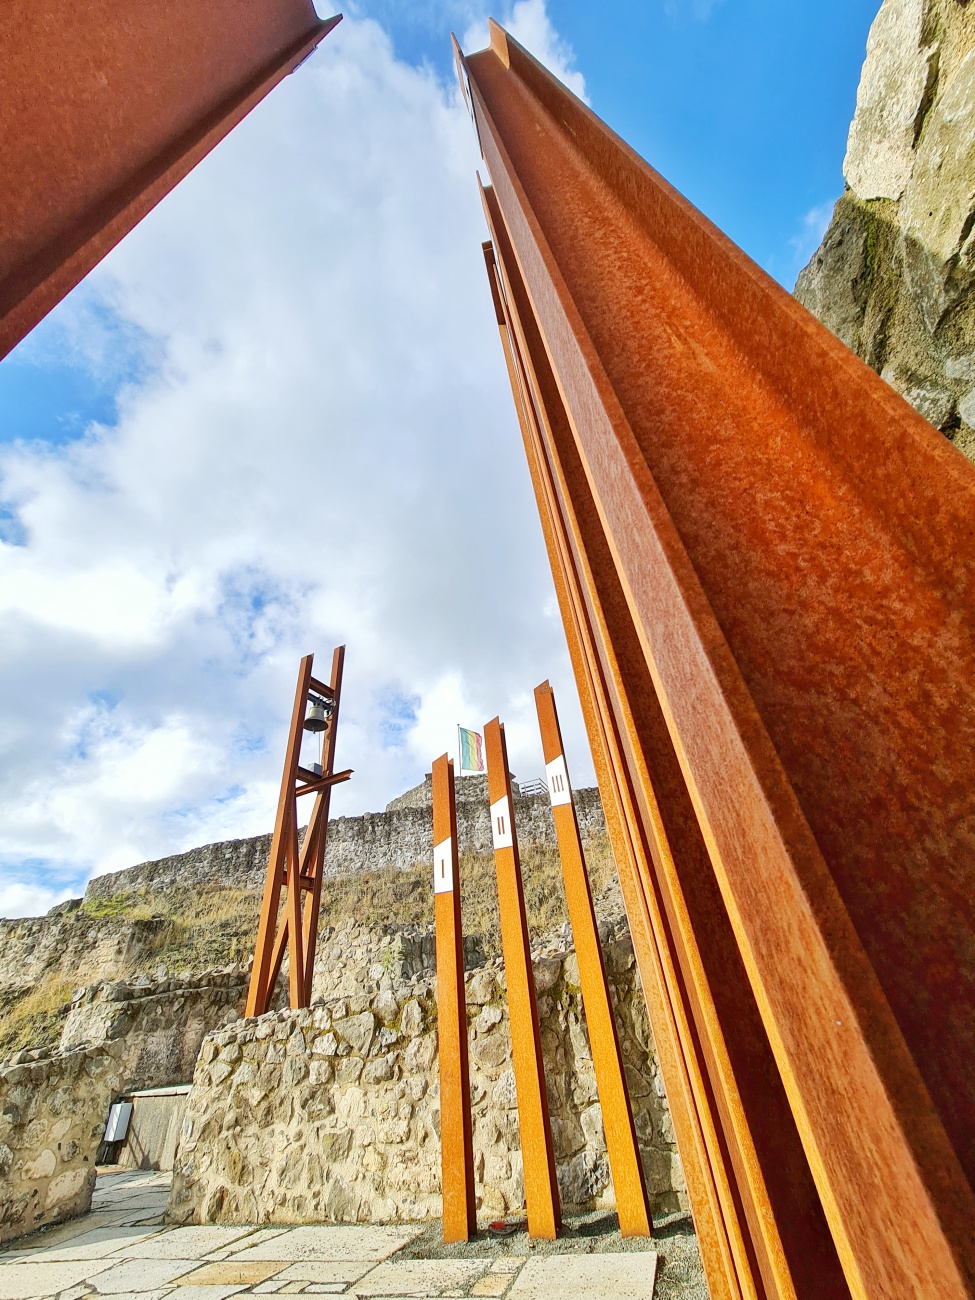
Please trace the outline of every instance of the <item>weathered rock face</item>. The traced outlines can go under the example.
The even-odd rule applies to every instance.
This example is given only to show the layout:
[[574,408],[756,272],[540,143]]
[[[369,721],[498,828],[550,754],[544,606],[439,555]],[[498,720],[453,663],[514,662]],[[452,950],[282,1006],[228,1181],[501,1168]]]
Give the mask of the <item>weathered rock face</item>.
[[840,199],[822,245],[798,279],[795,296],[971,458],[975,459],[975,64],[975,7],[962,0],[884,0],[871,30],[844,167],[849,188]]
[[73,1002],[62,1033],[59,1049],[62,1053],[110,1041],[122,1041],[125,1070],[135,1081],[131,1087],[150,1088],[190,1081],[203,1039],[216,1026],[237,1019],[245,1003],[249,975],[246,968],[238,967],[184,978],[131,984],[121,981],[98,984],[78,992]]
[[204,1036],[215,1025],[237,1017],[246,993],[246,970],[233,969],[208,973],[183,981],[135,984],[116,982],[87,989],[75,999],[63,1032],[61,1049],[55,1053],[23,1051],[0,1067],[0,1241],[19,1236],[45,1225],[88,1210],[95,1179],[95,1159],[111,1102],[123,1092],[189,1080]]
[[100,980],[116,980],[151,953],[153,941],[165,922],[153,919],[136,920],[111,917],[93,918],[79,908],[45,917],[10,920],[0,919],[0,986],[7,992],[35,987],[43,980],[63,978],[78,986]]
[[[285,1011],[238,1023],[205,1039],[188,1102],[175,1172],[170,1218],[181,1223],[236,1222],[382,1222],[420,1220],[440,1214],[439,1090],[434,982],[427,974],[399,980],[386,971],[368,993],[324,1001],[305,1011]],[[566,1207],[594,1208],[613,1204],[600,1111],[578,985],[575,953],[554,951],[536,960],[535,971],[554,1138],[562,1197]],[[477,1204],[482,1216],[494,1217],[523,1208],[524,1193],[503,973],[494,964],[467,974]],[[686,1206],[684,1185],[628,937],[607,944],[607,960],[636,1122],[652,1201],[658,1213]]]

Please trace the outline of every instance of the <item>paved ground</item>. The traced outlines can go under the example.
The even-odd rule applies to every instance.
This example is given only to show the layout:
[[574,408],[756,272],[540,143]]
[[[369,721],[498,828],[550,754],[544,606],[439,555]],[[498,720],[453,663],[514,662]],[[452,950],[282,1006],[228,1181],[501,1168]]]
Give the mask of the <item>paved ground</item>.
[[91,1214],[10,1244],[0,1255],[0,1300],[76,1300],[107,1295],[115,1300],[218,1300],[237,1295],[337,1294],[359,1298],[505,1297],[511,1300],[707,1300],[694,1235],[685,1219],[663,1226],[652,1242],[622,1242],[613,1215],[588,1215],[571,1221],[558,1243],[529,1243],[525,1233],[500,1241],[485,1237],[461,1246],[444,1247],[438,1227],[314,1226],[289,1228],[211,1227],[166,1228],[162,1222],[169,1191],[169,1174],[134,1172],[100,1174]]

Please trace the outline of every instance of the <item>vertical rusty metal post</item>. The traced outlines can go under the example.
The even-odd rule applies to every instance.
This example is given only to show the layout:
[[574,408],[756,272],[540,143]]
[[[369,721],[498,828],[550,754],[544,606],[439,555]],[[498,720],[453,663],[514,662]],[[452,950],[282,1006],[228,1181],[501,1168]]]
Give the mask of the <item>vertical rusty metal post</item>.
[[484,729],[490,807],[513,1062],[517,1099],[529,1236],[555,1240],[562,1221],[527,923],[503,725],[496,717]]
[[[345,646],[333,651],[331,678],[327,685],[312,676],[313,655],[304,656],[300,664],[272,844],[270,850],[245,1016],[260,1015],[268,1011],[286,951],[289,957],[289,1005],[293,1008],[309,1006],[311,999],[331,788],[351,778],[351,769],[335,774],[333,770]],[[321,773],[300,766],[300,752],[309,692],[313,691],[330,702],[332,710],[325,733]],[[298,798],[309,793],[316,795],[303,846],[298,845]],[[284,910],[279,920],[282,887],[285,891]]]
[[73,5],[56,0],[17,1],[0,6],[0,49],[3,53],[3,76],[0,80],[0,177],[0,358],[4,355],[281,80],[309,54],[341,18],[318,19],[311,0],[169,0],[160,5],[137,0],[90,0]]
[[554,694],[547,681],[534,690],[550,797],[575,949],[578,961],[581,989],[621,1234],[625,1236],[651,1236],[652,1228],[645,1181],[599,938],[596,920],[563,747]]
[[453,762],[444,754],[432,766],[432,791],[435,916],[443,1206],[443,1234],[445,1242],[467,1241],[476,1231],[472,1129],[464,959]]

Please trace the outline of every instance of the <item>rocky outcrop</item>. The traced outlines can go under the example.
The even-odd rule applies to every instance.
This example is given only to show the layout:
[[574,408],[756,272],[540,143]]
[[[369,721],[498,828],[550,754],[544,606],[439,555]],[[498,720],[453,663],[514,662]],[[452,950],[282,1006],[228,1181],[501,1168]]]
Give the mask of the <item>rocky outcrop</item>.
[[[400,1222],[436,1217],[440,1212],[439,1092],[434,981],[423,972],[403,979],[385,958],[389,944],[373,943],[376,980],[366,976],[353,996],[321,1000],[309,1010],[282,1012],[239,1022],[206,1038],[190,1092],[176,1165],[169,1217],[179,1223]],[[561,1196],[567,1209],[612,1207],[613,1198],[592,1060],[583,1018],[575,953],[551,948],[535,957],[535,978]],[[503,971],[497,963],[467,973],[467,992],[474,1129],[475,1187],[479,1214],[492,1218],[523,1209],[524,1189]],[[606,943],[607,964],[652,1206],[659,1214],[686,1207],[684,1184],[628,937]]]
[[78,908],[65,912],[57,912],[45,917],[8,920],[0,919],[0,985],[7,994],[36,987],[43,981],[67,980],[73,988],[98,981],[119,979],[151,954],[156,939],[165,923],[162,919],[136,920],[118,917],[95,917]]
[[135,1088],[150,1088],[190,1081],[204,1036],[216,1026],[237,1019],[243,1009],[249,976],[247,967],[234,967],[179,979],[129,983],[121,981],[102,983],[77,991],[64,1026],[58,1051],[65,1052],[110,1041],[124,1042],[124,1061]]
[[797,281],[796,296],[970,458],[975,459],[975,94],[975,7],[964,0],[884,0],[870,33],[844,167],[848,188],[838,202],[822,244]]

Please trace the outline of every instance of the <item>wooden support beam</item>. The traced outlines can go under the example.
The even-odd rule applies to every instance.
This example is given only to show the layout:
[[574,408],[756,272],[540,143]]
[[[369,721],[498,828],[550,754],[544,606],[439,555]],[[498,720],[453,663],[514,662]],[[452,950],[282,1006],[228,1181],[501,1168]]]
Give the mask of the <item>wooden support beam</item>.
[[590,888],[569,779],[553,691],[547,681],[535,689],[535,700],[574,946],[578,962],[581,990],[621,1234],[625,1237],[651,1235],[652,1227],[642,1164],[608,986]]
[[445,1242],[468,1241],[476,1232],[473,1149],[464,958],[453,763],[445,755],[435,760],[432,769],[432,793],[435,915],[443,1208],[443,1236]]
[[484,734],[501,931],[520,1132],[529,1236],[555,1240],[561,1225],[561,1209],[551,1129],[540,1034],[511,789],[503,726],[497,718],[486,724]]

